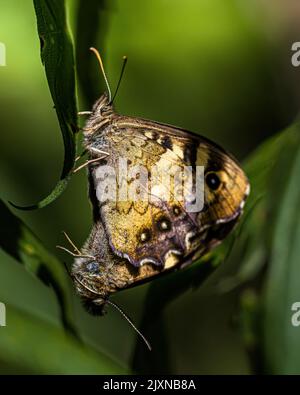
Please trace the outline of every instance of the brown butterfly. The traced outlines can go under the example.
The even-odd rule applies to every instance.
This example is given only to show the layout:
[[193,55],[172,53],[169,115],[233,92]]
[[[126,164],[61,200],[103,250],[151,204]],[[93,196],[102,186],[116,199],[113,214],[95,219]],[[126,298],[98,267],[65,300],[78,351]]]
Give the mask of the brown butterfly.
[[[72,275],[78,292],[91,308],[101,312],[104,305],[109,302],[108,297],[115,292],[147,281],[163,274],[190,264],[222,241],[232,229],[242,213],[244,204],[250,189],[246,175],[233,157],[216,144],[203,137],[180,128],[148,120],[120,115],[114,111],[109,86],[107,82],[109,94],[104,93],[94,105],[84,129],[84,145],[89,155],[88,166],[90,193],[94,216],[94,227],[82,251],[77,250],[77,255],[72,270]],[[203,187],[203,199],[201,210],[188,210],[187,200],[192,204],[195,200],[195,187],[182,199],[178,199],[173,177],[173,183],[167,185],[155,176],[169,174],[174,167],[182,175],[186,168],[194,170],[199,166],[204,168]],[[152,182],[151,188],[140,188],[138,193],[144,197],[137,200],[135,195],[125,199],[120,197],[122,190],[138,186],[137,182],[141,177],[141,171],[130,174],[120,175],[119,169],[121,160],[130,168],[147,169],[147,180]],[[93,49],[97,56],[106,82],[107,80],[99,53]],[[114,186],[112,195],[107,194],[110,185]],[[192,182],[197,181],[193,171]]]

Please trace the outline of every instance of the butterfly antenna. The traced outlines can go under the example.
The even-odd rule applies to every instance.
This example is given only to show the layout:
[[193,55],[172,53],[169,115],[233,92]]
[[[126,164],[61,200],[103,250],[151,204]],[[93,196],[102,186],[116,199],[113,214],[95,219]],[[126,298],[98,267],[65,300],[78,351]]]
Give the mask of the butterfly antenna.
[[111,301],[110,300],[106,300],[105,302],[114,307],[127,321],[133,328],[136,332],[142,339],[146,345],[150,352],[152,350],[151,346],[149,342],[146,338],[139,330],[125,312],[117,305]]
[[106,75],[103,64],[99,51],[93,47],[90,48],[90,49],[96,56],[98,60],[100,67],[101,70],[104,78],[108,93],[109,97],[109,102],[111,102],[112,98],[111,91],[107,76]]
[[78,254],[82,253],[80,251],[68,235],[64,230],[63,232],[62,232],[66,239],[73,248],[75,252],[79,253]]
[[120,75],[115,92],[112,99],[110,103],[111,104],[113,103],[116,96],[118,92],[122,79],[125,69],[127,63],[127,59],[128,60],[126,56],[123,56],[123,61],[122,68],[120,74]]
[[[126,320],[132,327],[136,332],[142,339],[146,345],[150,352],[152,348],[149,342],[146,338],[139,330],[128,316],[118,305],[111,301],[107,299],[106,298],[105,302],[115,308]],[[72,275],[70,276],[83,287],[92,293],[98,296],[99,296],[99,294],[85,284],[75,275],[70,274]]]

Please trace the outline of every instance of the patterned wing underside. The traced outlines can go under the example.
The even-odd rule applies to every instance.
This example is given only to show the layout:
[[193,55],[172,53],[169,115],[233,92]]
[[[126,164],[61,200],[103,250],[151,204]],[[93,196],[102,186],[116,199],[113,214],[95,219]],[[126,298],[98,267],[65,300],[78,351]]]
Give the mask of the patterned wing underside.
[[[145,121],[126,122],[119,119],[118,124],[113,125],[105,131],[97,142],[97,148],[107,151],[109,155],[106,159],[106,165],[118,170],[120,158],[126,158],[129,167],[140,165],[147,169],[149,176],[153,178],[153,166],[165,173],[175,166],[183,171],[184,166],[203,166],[207,169],[218,171],[222,180],[222,190],[217,192],[210,191],[206,187],[204,192],[205,200],[204,209],[198,213],[193,213],[185,211],[185,202],[175,198],[173,183],[168,187],[158,183],[155,189],[155,183],[151,178],[152,194],[149,188],[140,189],[141,194],[147,195],[147,199],[138,201],[128,200],[122,201],[117,197],[116,201],[107,200],[100,203],[100,213],[113,251],[118,255],[127,258],[135,267],[147,262],[167,268],[176,265],[183,256],[206,249],[201,240],[201,233],[205,228],[235,215],[240,204],[244,197],[247,185],[246,177],[235,161],[228,156],[222,151],[202,138],[167,126]],[[135,190],[137,173],[127,179],[116,171],[117,185],[117,191],[126,185],[130,189]],[[107,174],[99,173],[100,165],[95,165],[92,170],[96,190],[107,182],[108,178]],[[169,194],[168,199],[164,199],[165,194]]]

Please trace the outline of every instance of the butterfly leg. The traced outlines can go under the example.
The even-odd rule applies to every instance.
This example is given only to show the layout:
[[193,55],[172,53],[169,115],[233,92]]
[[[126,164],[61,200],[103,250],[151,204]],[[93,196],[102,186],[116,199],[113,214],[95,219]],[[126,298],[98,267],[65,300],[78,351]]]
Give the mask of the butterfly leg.
[[102,156],[97,158],[88,160],[81,165],[75,169],[73,171],[74,174],[83,168],[87,166],[92,163],[94,163],[103,159],[107,156],[109,155],[105,153],[106,154]]
[[96,126],[88,128],[83,128],[82,130],[85,132],[92,132],[96,131],[99,127],[97,124]]
[[83,112],[78,112],[79,117],[80,116],[85,115],[91,115],[92,113],[92,111],[81,111]]
[[83,157],[87,152],[86,148],[85,150],[81,151],[83,152],[75,158],[75,163]]

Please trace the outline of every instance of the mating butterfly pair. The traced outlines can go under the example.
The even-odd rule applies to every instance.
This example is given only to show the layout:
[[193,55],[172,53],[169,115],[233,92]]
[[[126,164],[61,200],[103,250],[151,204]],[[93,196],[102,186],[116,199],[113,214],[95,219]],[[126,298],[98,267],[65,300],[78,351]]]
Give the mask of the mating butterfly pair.
[[[86,305],[101,312],[106,303],[114,304],[107,298],[115,292],[144,282],[175,269],[179,269],[191,263],[222,241],[232,229],[240,216],[250,189],[246,175],[233,157],[216,144],[201,136],[182,129],[148,120],[119,115],[114,110],[108,85],[108,94],[104,93],[95,104],[83,129],[84,137],[84,145],[89,155],[88,166],[90,197],[93,207],[94,225],[90,235],[82,250],[78,253],[72,268],[72,275],[78,292],[82,297]],[[118,199],[121,190],[132,186],[141,175],[137,173],[131,178],[119,174],[118,169],[121,159],[131,168],[141,167],[147,171],[148,181],[154,179],[154,168],[164,174],[169,174],[172,167],[184,174],[185,168],[194,169],[198,166],[204,168],[202,189],[203,197],[201,211],[187,210],[187,202],[191,197],[189,193],[182,199],[177,198],[174,184],[167,186],[157,181],[150,187],[139,191],[144,199],[136,199],[136,195],[122,199]],[[106,193],[110,185],[114,186],[113,200]],[[107,81],[100,56],[96,50],[91,49],[96,53],[104,76]],[[106,169],[112,169],[115,177],[113,181],[110,172]],[[191,180],[195,181],[194,173]]]

